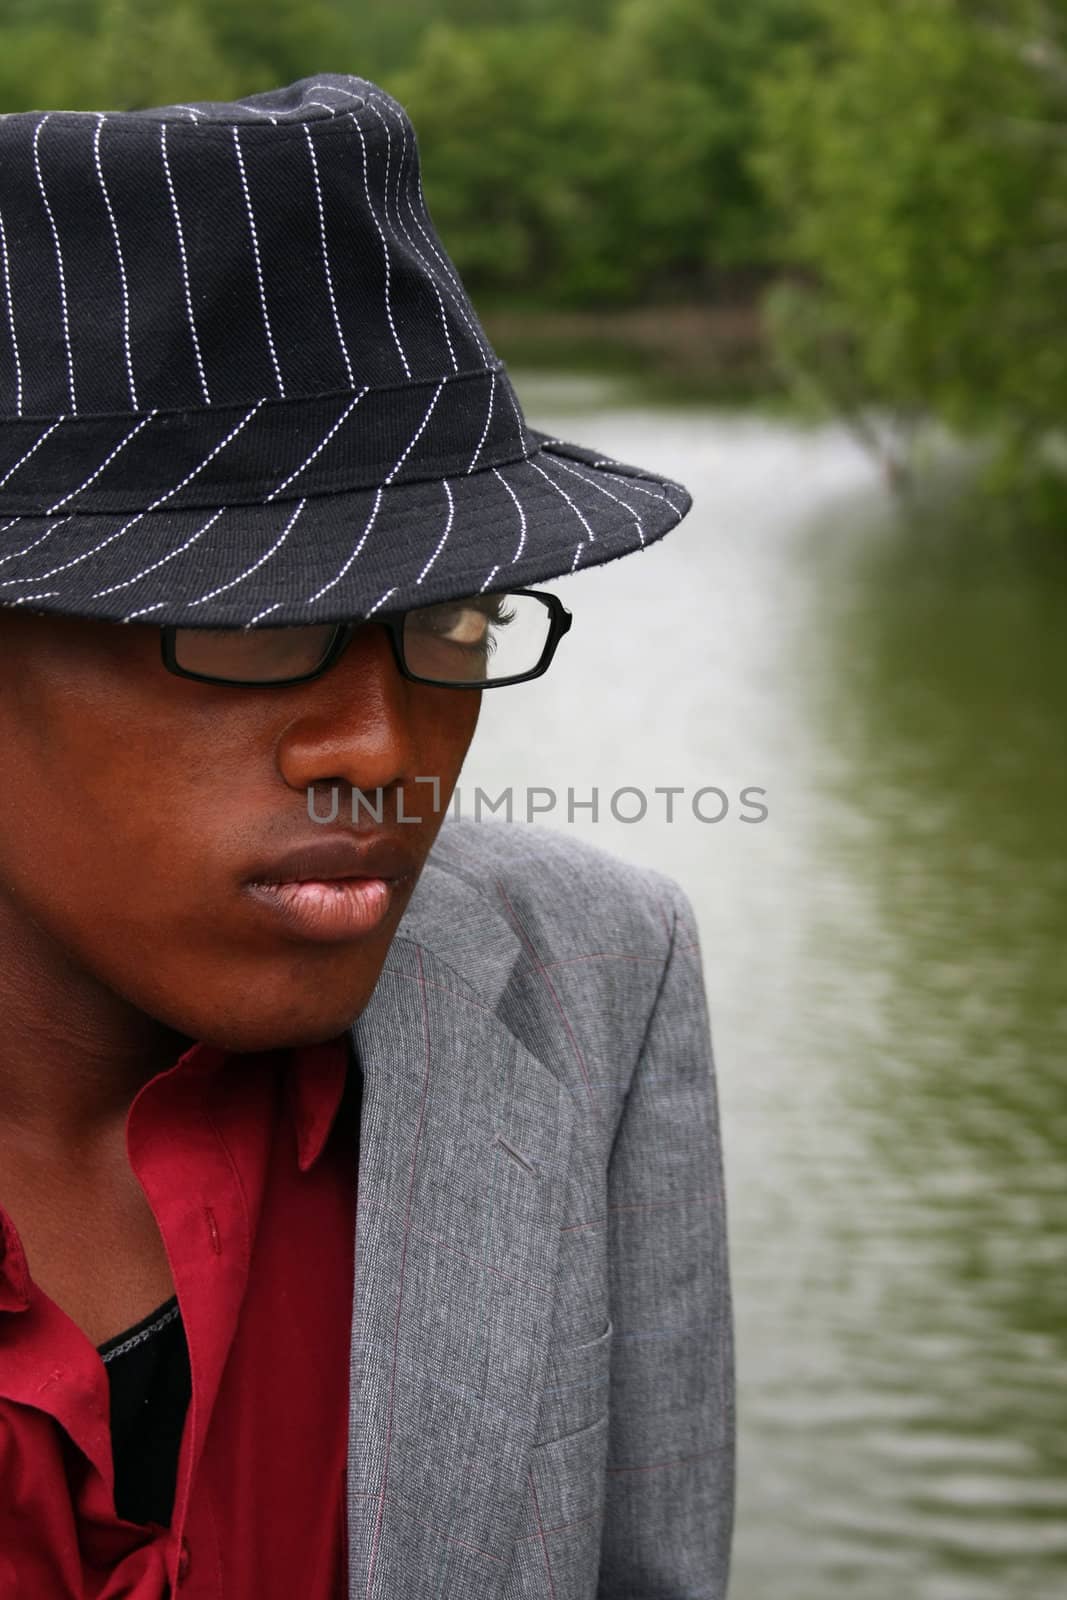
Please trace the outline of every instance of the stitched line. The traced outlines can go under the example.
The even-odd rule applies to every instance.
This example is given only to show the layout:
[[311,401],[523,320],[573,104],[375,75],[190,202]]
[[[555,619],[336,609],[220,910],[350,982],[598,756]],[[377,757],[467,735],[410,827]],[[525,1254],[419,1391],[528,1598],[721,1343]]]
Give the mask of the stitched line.
[[[439,313],[454,373],[459,371],[458,363],[443,301],[435,273],[431,269],[404,224],[400,209],[400,188],[406,149],[406,142],[397,166],[394,204],[396,223],[402,231],[409,246],[418,257],[426,270],[438,304]],[[369,107],[386,132],[385,220],[389,224],[389,182],[391,163],[391,137],[388,123],[372,100]],[[397,230],[393,226],[394,237],[398,238]]]
[[320,442],[300,465],[274,490],[266,498],[265,503],[269,503],[282,493],[319,455],[367,393],[369,386],[365,386],[352,400],[341,415],[334,423]]
[[[411,218],[439,263],[444,286],[472,335],[487,365],[493,360],[493,353],[484,335],[472,320],[466,308],[466,294],[444,256],[424,226],[412,198],[413,185],[404,184],[404,195]],[[400,115],[404,149],[401,163],[408,162],[411,175],[417,178],[417,192],[420,204],[425,212],[425,198],[422,190],[421,179],[415,168],[415,148],[411,129]],[[371,107],[379,99],[390,113],[399,110],[373,93],[370,97]],[[421,252],[417,252],[433,278],[435,272]],[[397,192],[399,196],[400,185],[398,180]]]
[[[48,428],[11,468],[0,479],[0,487],[7,483],[9,478],[15,474],[24,463],[30,459],[33,455],[62,422],[64,418],[60,417]],[[8,523],[8,528],[15,523]]]
[[320,599],[323,594],[340,582],[358,556],[375,523],[383,496],[384,491],[381,487],[377,490],[374,503],[360,539],[345,563],[336,576],[315,593],[307,598],[305,604],[310,604]]
[[392,594],[396,592],[396,586],[393,586],[382,595],[370,608],[367,614],[369,616],[378,610]]
[[[565,500],[588,533],[590,541],[595,540],[595,535],[588,521],[567,492],[549,476],[547,472],[537,463],[531,460],[527,463],[542,475],[559,496]],[[571,575],[575,571],[579,563],[586,541],[580,540],[574,552],[570,570]],[[642,533],[641,540],[643,546],[644,541]]]
[[588,477],[558,457],[551,457],[553,464],[562,470],[569,472],[632,514],[642,548],[645,543],[644,526],[634,507],[613,493],[595,480]]
[[288,537],[303,511],[306,504],[306,499],[302,499],[288,521],[282,533],[268,551],[237,577],[230,580],[194,600],[187,602],[187,608],[197,606],[234,587],[251,575],[266,563]]
[[384,481],[384,486],[390,485],[425,429],[436,406],[447,381],[444,377],[438,383],[433,397],[423,419],[409,443]]
[[175,224],[180,256],[187,315],[197,367],[205,403],[211,405],[211,400],[203,364],[194,314],[184,234],[170,167],[166,141],[167,122],[160,125],[161,154],[167,188]]
[[277,118],[271,113],[259,107],[252,106],[244,102],[236,102],[242,108],[254,114],[265,118],[270,121],[272,125],[277,126]]
[[234,144],[249,224],[263,322],[272,363],[274,367],[279,393],[284,399],[285,390],[269,319],[258,239],[251,199],[239,138],[238,126],[234,125],[232,131]]
[[638,481],[634,476],[607,470],[608,466],[619,464],[600,461],[593,462],[595,469],[604,469],[604,475],[637,492],[645,495],[669,506],[671,510],[677,513],[678,509],[668,495],[666,480],[658,480],[662,487],[662,492],[658,493],[645,487],[644,483]]
[[[56,531],[73,519],[72,513],[55,523],[52,527],[47,529],[42,535],[20,551],[12,552],[0,558],[0,564],[23,555],[36,548],[47,539]],[[5,525],[0,531],[5,531],[23,519],[17,518]],[[24,581],[36,581],[35,579]]]
[[123,337],[131,403],[133,409],[138,410],[138,404],[133,373],[130,337],[130,312],[127,280],[118,227],[104,177],[100,152],[100,138],[106,117],[100,113],[95,133],[93,144],[95,167],[111,226],[120,278],[123,306]]
[[524,547],[527,533],[527,521],[524,509],[517,495],[497,468],[493,467],[492,471],[510,496],[519,514],[521,526],[519,543],[510,564],[514,565],[521,555]]
[[424,566],[416,581],[416,586],[420,585],[439,555],[449,535],[453,524],[455,509],[453,494],[447,479],[443,479],[443,484],[448,502],[448,514],[445,528],[433,553]]
[[410,367],[396,328],[391,303],[391,264],[388,243],[372,201],[370,192],[366,137],[354,111],[349,115],[360,140],[365,192],[368,206],[382,245],[385,274],[384,297],[386,314],[390,329],[406,375],[411,376]]
[[71,340],[70,336],[66,282],[58,231],[45,188],[39,157],[39,138],[42,130],[51,113],[47,113],[35,126],[33,146],[33,158],[38,185],[47,214],[53,238],[57,264],[61,302],[62,324],[66,351],[69,387],[72,413],[77,413]]
[[505,374],[503,381],[523,442],[524,458],[529,460],[529,453],[526,448],[526,440],[529,433],[520,411],[512,384]]
[[52,504],[42,515],[49,516],[58,510],[71,499],[76,497],[92,484],[115,458],[152,419],[155,413],[151,412],[138,422],[136,426],[113,448],[104,460],[82,484]]
[[349,355],[340,322],[329,259],[324,210],[316,153],[309,129],[305,123],[304,130],[312,170],[318,214],[324,270],[331,308],[339,344],[350,386],[356,388]]
[[584,515],[561,485],[557,484],[539,464],[531,460],[528,464],[536,471],[540,473],[556,492],[565,500],[588,534],[590,540],[595,540],[595,535],[590,525]]
[[[317,81],[307,86],[311,90],[319,90],[329,93],[337,93],[343,95],[347,98],[355,101],[360,108],[366,104],[364,98],[336,84],[325,84]],[[328,108],[336,114],[347,108],[341,106]]]
[[0,213],[0,252],[3,260],[6,301],[15,368],[16,386],[16,412],[20,417],[22,413],[22,371],[15,327],[10,270],[6,236],[2,213]]
[[[418,389],[429,391],[441,382],[479,384],[494,370],[501,379],[504,367],[499,362],[495,368],[474,367],[445,375],[442,380],[437,377],[366,386],[376,395],[407,395]],[[351,397],[352,390],[346,386],[331,389],[286,397],[271,393],[255,398],[267,403],[271,411],[287,419],[292,415],[299,420],[309,406],[318,406],[334,399],[341,403]],[[100,412],[81,412],[76,419],[69,413],[62,415],[59,420],[77,425],[74,431],[92,429],[102,422],[124,423],[133,419],[129,409]],[[174,407],[154,407],[146,413],[179,423],[190,418],[195,421],[204,415],[204,408],[186,405]],[[210,417],[212,421],[243,412],[254,401],[250,399],[210,406]],[[23,423],[52,421],[50,416],[32,417],[22,417]]]
[[181,545],[163,557],[144,568],[133,577],[93,593],[92,598],[98,598],[130,586],[183,553],[205,533],[209,530],[218,519],[223,515],[226,508],[221,508],[212,515],[210,519]]
[[192,469],[176,487],[158,498],[143,511],[138,513],[113,534],[109,535],[90,550],[47,572],[19,580],[2,580],[0,586],[7,586],[14,582],[36,582],[65,570],[89,558],[101,549],[114,542],[150,512],[177,493],[187,484],[246,426],[264,402],[260,400],[254,405],[241,422],[220,441],[196,468]]
[[488,410],[483,430],[476,449],[467,470],[467,475],[471,474],[486,442],[493,414],[496,386],[496,374],[494,370],[491,374],[490,392]]

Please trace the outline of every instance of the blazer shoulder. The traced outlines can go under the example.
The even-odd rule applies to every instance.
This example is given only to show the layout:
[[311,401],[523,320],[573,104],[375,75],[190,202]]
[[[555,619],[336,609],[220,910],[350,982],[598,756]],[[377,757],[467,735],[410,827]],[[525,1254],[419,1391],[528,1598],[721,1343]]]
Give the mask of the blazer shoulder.
[[442,825],[428,861],[496,909],[499,916],[521,935],[536,939],[562,960],[609,938],[614,945],[635,946],[638,953],[662,957],[671,940],[678,913],[691,920],[693,906],[679,881],[655,868],[634,864],[584,839],[541,826],[498,820],[448,819]]
[[397,938],[422,947],[436,963],[435,977],[490,1011],[584,1103],[594,1077],[611,1083],[614,1109],[602,1126],[610,1136],[670,973],[674,974],[669,1001],[676,1030],[705,1015],[699,939],[689,898],[676,880],[655,868],[632,864],[591,843],[538,825],[445,818],[397,931]]

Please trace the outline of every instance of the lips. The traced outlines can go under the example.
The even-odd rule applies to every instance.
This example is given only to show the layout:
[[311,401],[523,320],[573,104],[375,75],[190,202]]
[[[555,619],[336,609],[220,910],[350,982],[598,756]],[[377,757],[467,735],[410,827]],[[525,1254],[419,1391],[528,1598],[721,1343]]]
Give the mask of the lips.
[[305,882],[326,882],[339,879],[377,879],[391,881],[409,877],[417,871],[418,863],[409,847],[396,839],[384,838],[360,841],[352,835],[308,840],[284,853],[254,867],[245,880],[249,885],[260,885]]
[[417,875],[419,864],[409,848],[398,840],[385,837],[364,841],[346,835],[309,841],[255,867],[243,885],[247,901],[278,935],[301,942],[336,943],[362,938],[379,930]]

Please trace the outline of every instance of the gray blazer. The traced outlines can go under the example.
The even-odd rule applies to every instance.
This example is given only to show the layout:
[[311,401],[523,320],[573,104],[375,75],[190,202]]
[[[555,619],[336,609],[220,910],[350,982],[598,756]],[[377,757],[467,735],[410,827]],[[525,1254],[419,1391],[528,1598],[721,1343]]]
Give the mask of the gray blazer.
[[691,903],[673,879],[543,827],[445,819],[370,1000],[351,1032],[364,1073],[346,1487],[350,1600],[724,1600],[733,1527],[735,1446],[733,1332],[717,1096],[697,933]]

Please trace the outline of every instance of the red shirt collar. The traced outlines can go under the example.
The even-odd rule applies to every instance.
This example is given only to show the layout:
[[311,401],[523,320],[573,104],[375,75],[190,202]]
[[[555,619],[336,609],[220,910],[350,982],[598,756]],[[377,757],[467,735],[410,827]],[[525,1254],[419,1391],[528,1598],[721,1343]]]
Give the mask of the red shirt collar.
[[[350,1060],[350,1035],[345,1033],[325,1042],[291,1048],[285,1074],[286,1103],[294,1131],[295,1152],[300,1172],[307,1173],[319,1159],[329,1137],[343,1097]],[[30,1283],[26,1259],[12,1224],[0,1204],[0,1311],[24,1310],[28,1304]],[[197,1042],[186,1051],[168,1071],[180,1071],[186,1076],[223,1070],[231,1054],[219,1047]]]
[[[321,1155],[337,1115],[345,1087],[350,1058],[350,1034],[344,1033],[324,1042],[294,1047],[290,1050],[285,1077],[287,1104],[294,1129],[297,1160],[301,1173],[310,1170]],[[174,1069],[189,1075],[223,1070],[231,1054],[220,1047],[197,1042],[177,1060]]]

